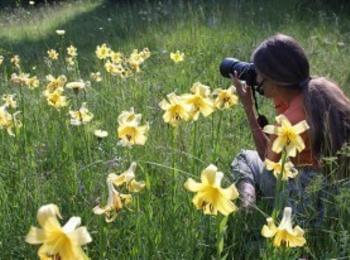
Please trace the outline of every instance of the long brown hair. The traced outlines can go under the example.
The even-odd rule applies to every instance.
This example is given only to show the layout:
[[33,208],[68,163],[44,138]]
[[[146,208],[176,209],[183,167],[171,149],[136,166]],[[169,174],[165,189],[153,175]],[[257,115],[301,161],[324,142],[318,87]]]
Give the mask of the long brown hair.
[[306,55],[303,49],[296,40],[289,36],[281,34],[278,34],[263,41],[253,53],[252,59],[256,67],[262,75],[276,82],[278,86],[294,89],[298,89],[302,92],[304,100],[304,107],[306,114],[306,119],[310,127],[312,150],[315,156],[319,159],[324,156],[335,156],[341,147],[349,141],[350,133],[350,102],[341,89],[333,82],[323,77],[310,77],[310,66]]

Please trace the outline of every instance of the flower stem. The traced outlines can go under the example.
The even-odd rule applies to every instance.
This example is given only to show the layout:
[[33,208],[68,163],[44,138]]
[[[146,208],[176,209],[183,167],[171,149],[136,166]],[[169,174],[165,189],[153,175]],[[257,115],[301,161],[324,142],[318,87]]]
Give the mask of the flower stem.
[[217,233],[216,252],[216,259],[221,259],[222,251],[223,253],[224,245],[225,235],[227,227],[228,216],[225,216],[221,218],[218,217],[217,220]]
[[217,146],[219,142],[221,126],[223,116],[223,112],[221,111],[219,111],[219,118],[216,130],[216,134],[215,138],[214,143],[213,158],[212,161],[215,162],[217,153]]
[[273,214],[272,213],[273,218],[277,217],[279,213],[283,208],[283,204],[284,206],[286,198],[285,189],[285,181],[281,179],[283,179],[284,169],[287,158],[287,154],[286,151],[283,151],[282,155],[281,172],[278,176],[276,185],[275,196],[275,205],[274,209]]
[[172,161],[173,179],[173,191],[172,198],[174,209],[175,207],[175,198],[177,187],[177,179],[176,162],[176,153],[174,152],[176,149],[176,143],[177,129],[175,126],[172,130],[172,147],[173,151],[172,156]]
[[195,121],[192,128],[192,157],[193,155],[192,164],[192,168],[191,172],[194,173],[196,172],[196,167],[197,149],[197,131],[198,126],[197,121]]

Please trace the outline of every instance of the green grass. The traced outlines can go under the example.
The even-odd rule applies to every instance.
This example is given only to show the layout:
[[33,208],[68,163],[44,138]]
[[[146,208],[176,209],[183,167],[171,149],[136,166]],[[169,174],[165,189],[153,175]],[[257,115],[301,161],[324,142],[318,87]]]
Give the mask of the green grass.
[[[1,68],[0,94],[16,93],[24,126],[16,137],[9,137],[5,131],[0,131],[0,223],[0,259],[35,259],[37,248],[24,242],[24,238],[31,225],[37,226],[36,213],[40,205],[53,202],[60,207],[65,221],[71,216],[80,216],[94,239],[86,250],[92,259],[209,259],[216,256],[217,224],[222,218],[205,216],[191,204],[192,195],[184,190],[183,184],[188,177],[199,178],[200,171],[213,162],[225,173],[225,186],[231,182],[230,163],[240,149],[255,149],[241,105],[225,112],[219,129],[219,112],[198,121],[195,149],[193,149],[194,123],[185,123],[177,131],[176,143],[172,146],[173,129],[165,124],[158,103],[169,93],[175,90],[178,94],[187,93],[194,82],[199,81],[213,88],[230,86],[230,81],[221,77],[217,68],[224,56],[232,56],[246,61],[259,42],[277,32],[293,35],[304,47],[309,56],[313,74],[326,76],[334,80],[349,94],[350,73],[349,68],[350,22],[345,10],[336,10],[317,1],[313,4],[302,1],[236,1],[148,1],[133,4],[125,2],[111,5],[98,1],[81,1],[54,6],[15,10],[11,13],[2,11],[0,15],[0,45],[5,61]],[[325,220],[320,227],[305,227],[308,244],[305,248],[287,251],[290,256],[323,259],[335,258],[346,259],[350,256],[349,245],[350,194],[348,189],[340,188],[342,192],[328,196]],[[101,83],[92,83],[85,96],[76,101],[74,94],[66,90],[74,109],[84,100],[95,116],[91,124],[81,128],[69,126],[68,108],[59,112],[48,106],[42,92],[46,85],[45,76],[51,72],[55,75],[64,74],[72,81],[78,79],[74,73],[65,69],[62,50],[72,43],[78,48],[79,71],[83,80],[88,80],[90,72],[101,71],[105,77]],[[233,259],[278,259],[280,252],[272,249],[259,233],[266,218],[257,211],[249,216],[239,212],[229,217],[223,254]],[[133,159],[138,162],[137,177],[147,181],[147,189],[135,196],[140,206],[133,204],[133,211],[123,210],[115,222],[106,224],[103,217],[93,215],[92,209],[100,200],[103,205],[107,197],[105,178],[111,172],[122,173]],[[142,72],[126,80],[108,76],[95,56],[96,45],[107,42],[115,50],[130,53],[134,48],[149,47],[152,56],[142,66]],[[143,115],[144,120],[150,122],[150,134],[145,146],[127,149],[117,145],[116,131],[118,114],[131,107]],[[40,88],[32,90],[12,86],[8,80],[13,69],[8,61],[13,54],[19,54],[23,61],[23,70],[39,76],[41,83]],[[43,60],[49,47],[61,50],[59,60],[50,70]],[[99,145],[92,133],[96,127],[106,129],[110,136]],[[176,50],[185,51],[185,61],[176,65],[169,59],[169,53]],[[260,99],[264,112],[273,121],[274,113],[268,101]],[[213,135],[219,135],[217,155],[213,155]],[[63,39],[54,33],[57,28],[67,30]],[[261,203],[257,205],[270,215],[271,209]],[[173,160],[177,170],[176,179],[173,178]]]

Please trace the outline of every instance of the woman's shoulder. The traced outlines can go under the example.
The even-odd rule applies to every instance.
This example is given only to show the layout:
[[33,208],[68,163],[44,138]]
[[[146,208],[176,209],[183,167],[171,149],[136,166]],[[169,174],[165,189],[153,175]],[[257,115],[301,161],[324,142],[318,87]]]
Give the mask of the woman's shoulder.
[[306,119],[305,111],[304,107],[303,96],[302,94],[295,96],[291,101],[288,108],[282,114],[292,123],[290,124],[295,124],[301,121]]

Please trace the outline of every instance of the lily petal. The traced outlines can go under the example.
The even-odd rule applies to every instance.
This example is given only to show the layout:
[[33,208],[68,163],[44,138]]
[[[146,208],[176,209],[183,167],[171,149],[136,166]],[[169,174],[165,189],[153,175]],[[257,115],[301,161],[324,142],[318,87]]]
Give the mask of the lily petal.
[[201,183],[199,183],[195,181],[191,178],[190,178],[184,183],[184,187],[188,190],[192,192],[197,192],[201,190],[203,186],[203,184]]
[[35,227],[31,227],[31,228],[27,235],[26,236],[25,240],[27,243],[34,244],[42,244],[44,242],[45,238],[45,234],[44,230]]
[[69,237],[79,245],[84,245],[89,243],[93,240],[92,239],[90,235],[87,230],[87,228],[83,226],[78,228],[69,234]]
[[73,231],[74,230],[79,226],[80,226],[81,222],[81,218],[79,217],[71,217],[68,221],[63,227],[64,232],[68,233]]
[[261,231],[262,236],[269,238],[273,237],[276,233],[277,232],[277,228],[272,218],[267,218],[266,221],[267,221],[267,225],[264,225]]
[[59,208],[54,204],[48,204],[39,208],[37,215],[37,219],[40,225],[43,226],[48,218],[52,217],[56,218],[57,216],[60,218],[62,218],[60,214]]

